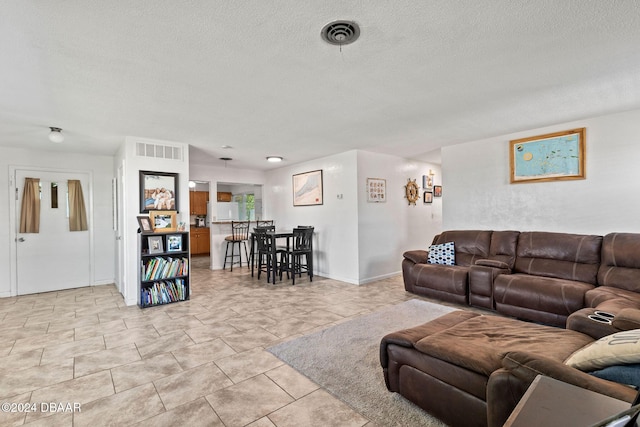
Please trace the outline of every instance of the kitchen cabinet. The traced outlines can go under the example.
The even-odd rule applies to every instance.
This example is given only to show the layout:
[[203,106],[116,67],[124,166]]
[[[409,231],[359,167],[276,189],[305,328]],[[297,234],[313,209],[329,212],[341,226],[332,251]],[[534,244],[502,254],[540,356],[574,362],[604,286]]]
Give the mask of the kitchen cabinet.
[[232,200],[232,193],[230,192],[217,192],[217,201],[220,202],[231,202]]
[[191,227],[190,230],[191,231],[190,242],[191,255],[201,255],[210,253],[210,231],[209,227]]
[[189,191],[190,205],[190,215],[207,215],[207,204],[209,196],[209,193],[205,191]]

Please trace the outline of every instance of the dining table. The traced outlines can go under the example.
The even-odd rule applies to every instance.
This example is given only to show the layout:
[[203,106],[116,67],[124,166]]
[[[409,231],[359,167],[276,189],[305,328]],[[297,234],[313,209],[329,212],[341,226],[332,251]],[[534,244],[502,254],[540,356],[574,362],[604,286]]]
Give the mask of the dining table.
[[[286,239],[286,246],[287,252],[290,248],[291,240],[293,236],[293,230],[289,229],[284,229],[282,230],[268,231],[265,233],[271,237],[273,243],[270,247],[271,252],[270,256],[272,264],[271,267],[271,274],[268,278],[268,282],[276,283],[277,263],[277,257],[276,259],[277,250],[276,239]],[[252,278],[254,274],[255,259],[255,234],[253,231],[250,236],[250,241],[251,253],[250,255],[251,271]]]

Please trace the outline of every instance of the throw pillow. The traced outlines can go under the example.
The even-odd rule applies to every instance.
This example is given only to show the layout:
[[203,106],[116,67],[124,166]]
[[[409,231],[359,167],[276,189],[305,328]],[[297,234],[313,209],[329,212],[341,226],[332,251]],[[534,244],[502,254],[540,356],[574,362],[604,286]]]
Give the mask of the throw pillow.
[[455,253],[454,242],[447,242],[447,243],[436,245],[431,245],[429,248],[428,258],[427,262],[430,264],[451,265],[455,265]]
[[584,371],[591,371],[614,365],[629,364],[640,363],[640,329],[619,332],[606,336],[575,352],[565,361],[565,364]]
[[630,364],[628,365],[620,365],[610,366],[600,370],[589,372],[593,376],[622,384],[634,386],[636,389],[640,389],[640,364]]

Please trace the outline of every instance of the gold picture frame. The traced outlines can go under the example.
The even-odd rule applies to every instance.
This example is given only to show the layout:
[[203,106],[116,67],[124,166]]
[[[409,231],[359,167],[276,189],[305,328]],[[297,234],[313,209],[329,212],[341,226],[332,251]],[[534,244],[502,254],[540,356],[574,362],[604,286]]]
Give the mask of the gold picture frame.
[[569,130],[520,139],[510,141],[510,182],[515,183],[586,179],[585,165],[586,127]]
[[177,211],[150,211],[149,214],[154,233],[163,232],[173,232],[177,231]]

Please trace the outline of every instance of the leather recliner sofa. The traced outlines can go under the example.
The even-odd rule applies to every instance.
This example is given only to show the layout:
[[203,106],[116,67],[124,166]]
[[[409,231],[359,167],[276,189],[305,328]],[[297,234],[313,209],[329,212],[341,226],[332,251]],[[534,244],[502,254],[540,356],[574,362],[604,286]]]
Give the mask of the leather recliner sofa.
[[592,324],[579,321],[597,309],[615,314],[625,308],[640,309],[640,234],[628,233],[612,233],[605,236],[542,232],[456,230],[444,232],[434,238],[433,244],[454,242],[456,265],[428,264],[428,252],[424,250],[405,251],[402,266],[405,289],[409,292],[446,301],[494,310],[504,315],[565,328],[570,317],[577,313],[569,323],[584,328]]

